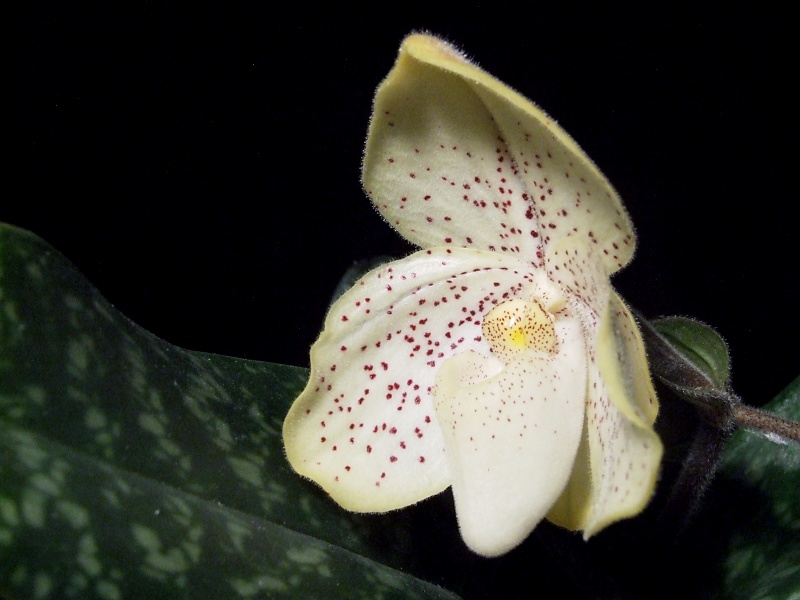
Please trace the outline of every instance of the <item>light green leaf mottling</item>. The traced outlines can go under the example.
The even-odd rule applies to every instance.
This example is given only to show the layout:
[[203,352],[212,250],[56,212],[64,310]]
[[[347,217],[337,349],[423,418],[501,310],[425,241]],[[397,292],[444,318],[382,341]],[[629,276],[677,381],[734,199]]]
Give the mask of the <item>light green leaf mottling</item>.
[[14,527],[19,526],[19,512],[15,503],[12,499],[4,497],[0,497],[0,519],[7,525]]
[[154,416],[150,414],[144,413],[139,416],[139,424],[142,428],[156,436],[163,436],[165,433],[164,425]]
[[236,592],[241,596],[246,598],[263,594],[266,592],[285,592],[289,591],[289,586],[284,582],[267,576],[255,578],[247,581],[236,578],[231,580],[231,585]]
[[34,576],[33,587],[33,599],[43,599],[49,596],[53,589],[53,581],[49,574],[43,572],[39,572]]
[[42,473],[36,473],[30,478],[29,483],[34,487],[45,494],[53,496],[58,496],[60,491],[56,482],[48,476]]
[[77,559],[78,564],[89,577],[97,577],[102,571],[102,565],[98,556],[98,548],[94,536],[90,533],[86,533],[79,539],[77,544],[79,552]]
[[65,500],[56,501],[56,508],[69,523],[73,528],[78,529],[86,526],[89,521],[89,512],[84,506]]
[[134,523],[131,528],[134,540],[144,548],[147,552],[155,552],[159,551],[161,547],[161,543],[155,531],[138,523]]
[[45,494],[39,490],[31,487],[27,487],[22,490],[21,497],[22,510],[23,518],[27,525],[36,528],[43,528],[45,524],[45,514],[47,510],[47,498]]
[[257,488],[262,488],[264,484],[261,477],[261,467],[254,462],[250,460],[235,457],[231,457],[230,462],[236,474],[241,478]]
[[107,423],[107,420],[103,412],[96,407],[91,406],[86,410],[85,422],[86,426],[91,429],[97,429],[106,427]]
[[98,582],[96,586],[96,590],[98,597],[104,600],[122,600],[122,595],[120,589],[116,584],[110,581],[103,580]]

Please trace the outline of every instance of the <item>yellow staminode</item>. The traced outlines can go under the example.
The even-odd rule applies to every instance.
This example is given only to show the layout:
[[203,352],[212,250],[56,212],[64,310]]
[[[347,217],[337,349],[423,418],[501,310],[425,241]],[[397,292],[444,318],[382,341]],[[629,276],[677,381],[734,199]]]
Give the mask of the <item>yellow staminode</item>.
[[488,313],[484,321],[482,331],[494,354],[507,363],[514,355],[527,350],[537,350],[552,353],[556,348],[557,337],[552,317],[537,300],[526,301],[519,299],[512,299],[497,306]]

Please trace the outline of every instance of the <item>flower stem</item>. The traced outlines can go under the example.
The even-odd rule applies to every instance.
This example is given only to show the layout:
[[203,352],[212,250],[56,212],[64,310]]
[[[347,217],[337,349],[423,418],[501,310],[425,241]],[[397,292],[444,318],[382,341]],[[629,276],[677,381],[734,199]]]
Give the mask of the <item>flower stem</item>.
[[772,437],[777,436],[786,440],[792,440],[800,444],[800,423],[787,419],[782,418],[770,413],[742,404],[735,404],[732,408],[733,412],[732,417],[737,426],[744,427]]

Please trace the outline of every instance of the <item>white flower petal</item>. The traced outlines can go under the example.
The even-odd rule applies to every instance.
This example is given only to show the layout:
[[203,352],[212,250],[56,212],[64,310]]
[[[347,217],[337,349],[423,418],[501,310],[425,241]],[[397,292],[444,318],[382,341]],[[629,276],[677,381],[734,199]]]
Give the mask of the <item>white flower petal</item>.
[[473,349],[488,355],[489,345],[482,339],[481,319],[495,305],[518,295],[528,298],[534,291],[537,274],[530,265],[504,255],[473,250],[439,248],[419,252],[370,272],[334,304],[326,319],[325,328],[311,350],[311,376],[308,386],[294,403],[283,425],[287,456],[294,469],[317,482],[343,507],[357,511],[384,511],[406,506],[445,489],[450,483],[449,469],[444,460],[444,441],[435,417],[431,394],[436,372],[446,358]]
[[537,222],[500,133],[482,101],[460,77],[416,60],[402,50],[397,64],[378,90],[368,136],[363,167],[363,184],[379,211],[406,239],[424,248],[445,245],[466,247],[515,254],[540,263],[542,256]]
[[630,261],[635,249],[635,238],[630,220],[616,192],[594,164],[564,131],[534,106],[519,106],[495,90],[476,84],[474,88],[491,113],[500,130],[537,215],[545,253],[548,247],[566,237],[585,236],[591,240],[608,274],[616,272]]
[[633,253],[636,238],[618,195],[588,157],[562,129],[538,107],[465,59],[463,55],[445,42],[431,36],[412,35],[404,40],[396,65],[377,91],[363,167],[364,185],[379,210],[404,237],[423,247],[445,244],[522,254],[539,265],[544,247],[566,236],[585,235],[596,246],[609,274],[628,262]]
[[582,528],[586,539],[613,522],[641,513],[653,494],[664,447],[652,426],[658,407],[646,363],[642,341],[632,317],[620,299],[615,294],[611,297],[596,346],[590,353],[589,374],[589,402],[587,406],[588,435],[593,486],[592,511]]
[[584,236],[575,236],[562,239],[548,247],[546,258],[546,270],[548,278],[562,289],[571,307],[581,318],[587,339],[593,340],[596,336],[600,321],[605,312],[610,297],[613,293],[608,276],[593,244]]
[[589,392],[586,415],[587,425],[588,459],[584,456],[578,461],[570,483],[549,517],[553,522],[571,529],[582,529],[587,538],[612,522],[640,513],[652,495],[662,452],[660,441],[652,426],[659,407],[650,380],[642,339],[636,325],[627,309],[611,287],[603,266],[597,259],[598,249],[581,237],[571,237],[559,241],[548,249],[546,270],[549,278],[561,286],[583,323],[589,356]]
[[505,367],[498,367],[497,359],[472,352],[463,353],[445,361],[437,377],[435,392],[436,413],[444,432],[460,531],[467,545],[477,553],[487,556],[501,555],[520,543],[548,512],[561,494],[570,476],[583,429],[586,387],[586,354],[581,327],[577,319],[562,318],[555,324],[560,345],[556,353],[533,351],[515,355]]

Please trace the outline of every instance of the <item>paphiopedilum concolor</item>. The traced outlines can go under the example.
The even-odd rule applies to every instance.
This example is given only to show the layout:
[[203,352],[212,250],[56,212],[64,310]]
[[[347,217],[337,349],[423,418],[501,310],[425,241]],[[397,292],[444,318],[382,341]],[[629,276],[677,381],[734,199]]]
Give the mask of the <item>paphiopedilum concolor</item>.
[[470,549],[487,556],[503,554],[519,544],[543,518],[590,536],[617,520],[639,514],[653,493],[663,447],[652,426],[658,410],[640,334],[628,308],[611,287],[609,277],[631,259],[636,244],[632,227],[616,191],[574,141],[535,105],[476,66],[444,40],[415,33],[404,40],[393,69],[377,90],[363,165],[363,183],[377,210],[403,236],[422,250],[369,272],[331,307],[322,332],[312,349],[310,381],[285,418],[284,437],[288,459],[297,472],[317,482],[346,510],[376,512],[402,508],[452,487],[460,531]]

